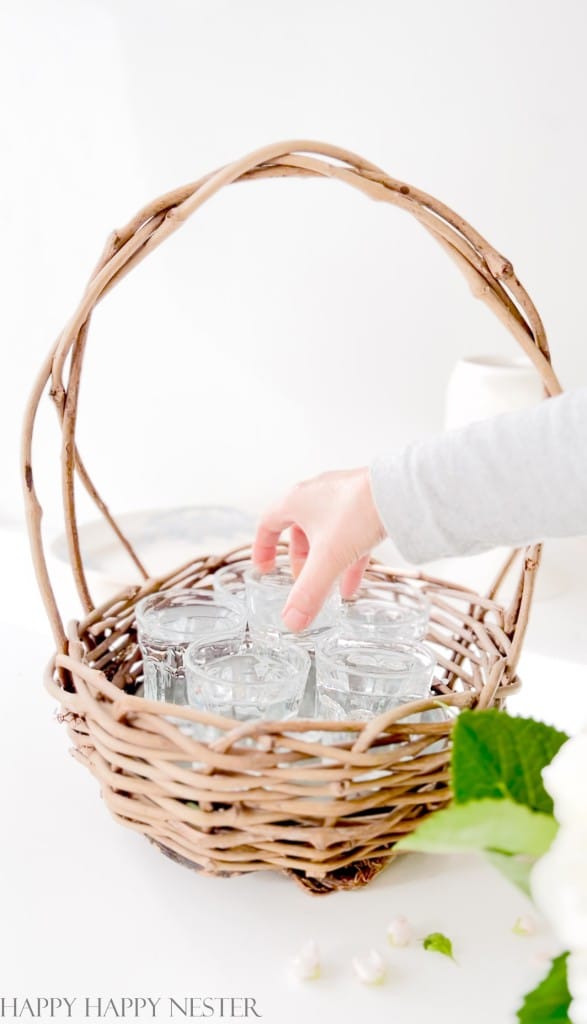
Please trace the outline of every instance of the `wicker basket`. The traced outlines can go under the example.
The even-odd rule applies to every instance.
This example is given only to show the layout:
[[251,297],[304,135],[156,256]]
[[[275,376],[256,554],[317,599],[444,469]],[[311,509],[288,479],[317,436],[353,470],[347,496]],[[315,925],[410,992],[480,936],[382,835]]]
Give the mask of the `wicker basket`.
[[[348,723],[348,742],[340,742],[341,723],[319,723],[322,741],[317,742],[315,721],[240,723],[188,708],[174,708],[174,717],[216,725],[219,737],[209,744],[200,743],[167,719],[170,707],[138,696],[142,669],[135,628],[135,604],[143,595],[166,588],[206,586],[215,569],[247,554],[246,549],[199,558],[159,579],[151,578],[94,487],[75,444],[80,376],[92,311],[115,284],[225,184],[277,176],[324,176],[348,183],[370,198],[391,203],[413,214],[457,263],[474,290],[504,322],[537,368],[549,396],[562,390],[552,370],[543,323],[509,263],[460,217],[430,196],[396,180],[357,155],[327,144],[303,140],[271,144],[151,203],[110,237],[77,309],[42,367],[31,397],[24,424],[23,467],[28,523],[34,563],[57,646],[47,676],[47,689],[60,704],[76,758],[96,776],[110,813],[121,823],[146,835],[173,859],[209,874],[224,876],[262,870],[283,870],[316,894],[365,884],[393,857],[394,843],[425,815],[449,801],[450,720],[416,722],[405,718],[443,703],[455,709],[499,707],[517,686],[516,667],[529,614],[540,546],[513,553],[486,595],[419,573],[399,573],[372,563],[369,573],[384,579],[408,578],[430,596],[432,611],[428,641],[436,653],[435,697],[388,712],[368,723]],[[73,574],[86,617],[65,629],[50,582],[41,533],[41,510],[34,483],[31,459],[35,416],[47,383],[62,429],[61,470],[65,522]],[[74,478],[76,474],[138,567],[144,582],[127,588],[102,606],[95,608],[84,572],[76,519]],[[518,573],[509,606],[501,606],[497,595],[506,574]],[[329,728],[339,734],[337,742],[327,742]]]

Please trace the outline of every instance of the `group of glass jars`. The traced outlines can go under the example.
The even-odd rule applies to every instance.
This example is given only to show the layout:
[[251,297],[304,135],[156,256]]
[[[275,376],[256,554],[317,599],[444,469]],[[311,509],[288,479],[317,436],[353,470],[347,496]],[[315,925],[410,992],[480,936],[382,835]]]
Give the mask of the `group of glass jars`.
[[286,556],[277,558],[274,570],[261,574],[248,560],[225,565],[212,576],[213,589],[167,590],[140,600],[136,612],[138,636],[143,659],[145,698],[185,704],[239,720],[305,718],[339,720],[367,720],[397,705],[428,696],[435,664],[431,651],[421,642],[428,628],[429,602],[424,594],[411,585],[366,578],[353,598],[342,602],[335,588],[308,629],[296,634],[289,632],[280,617],[294,582]]

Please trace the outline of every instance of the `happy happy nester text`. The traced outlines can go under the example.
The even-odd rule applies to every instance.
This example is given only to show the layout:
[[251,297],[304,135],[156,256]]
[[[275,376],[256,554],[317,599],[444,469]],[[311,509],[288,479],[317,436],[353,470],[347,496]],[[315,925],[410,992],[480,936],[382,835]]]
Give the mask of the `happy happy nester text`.
[[261,1018],[262,1014],[257,1007],[255,998],[245,996],[202,997],[194,996],[180,998],[122,997],[118,998],[104,997],[28,997],[24,998],[0,996],[0,1018],[57,1020],[86,1018],[103,1019],[155,1018],[159,1016],[176,1019],[213,1018],[228,1020]]

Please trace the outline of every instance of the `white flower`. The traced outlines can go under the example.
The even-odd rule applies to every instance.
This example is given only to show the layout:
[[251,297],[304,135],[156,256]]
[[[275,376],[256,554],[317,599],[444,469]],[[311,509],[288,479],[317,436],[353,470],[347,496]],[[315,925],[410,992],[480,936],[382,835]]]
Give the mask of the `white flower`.
[[382,957],[377,951],[372,949],[363,955],[354,957],[352,962],[354,970],[361,983],[373,985],[382,983],[386,975],[386,968]]
[[398,947],[405,947],[413,940],[413,930],[407,919],[403,916],[399,916],[391,921],[388,926],[387,931],[388,940],[391,945]]
[[573,999],[569,1015],[574,1024],[587,1024],[587,804],[584,787],[587,776],[587,733],[582,733],[564,744],[552,762],[543,772],[545,786],[553,798],[556,817],[560,824],[559,831],[550,849],[538,862],[532,871],[531,886],[535,902],[551,923],[561,943],[570,953],[567,966],[569,988]]
[[569,988],[571,992],[573,999],[570,1011],[570,1017],[574,1024],[584,1024],[587,1020],[587,951],[573,952],[568,960],[567,967]]
[[318,946],[315,941],[309,940],[301,949],[293,960],[292,965],[294,973],[299,980],[312,980],[320,977],[320,958]]
[[561,825],[569,824],[575,827],[579,822],[587,829],[587,815],[584,784],[587,767],[587,729],[563,745],[551,763],[543,769],[542,776],[546,788],[555,802],[555,816]]
[[512,929],[513,933],[522,936],[530,936],[535,934],[537,930],[537,924],[534,918],[529,915],[522,915],[517,918]]
[[587,949],[587,834],[581,835],[580,831],[567,826],[562,826],[547,854],[540,859],[533,869],[531,877],[532,892],[536,903],[553,926],[561,942],[572,951],[575,947]]

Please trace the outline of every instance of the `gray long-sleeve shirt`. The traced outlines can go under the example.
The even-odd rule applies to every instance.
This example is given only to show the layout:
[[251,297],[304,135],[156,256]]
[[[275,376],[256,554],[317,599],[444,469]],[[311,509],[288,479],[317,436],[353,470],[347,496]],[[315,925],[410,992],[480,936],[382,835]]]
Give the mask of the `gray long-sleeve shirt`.
[[369,466],[374,500],[389,535],[407,561],[418,563],[443,557],[478,553],[500,545],[520,546],[534,541],[587,533],[587,388],[581,388],[520,412],[503,414],[411,445],[395,453],[376,457]]

